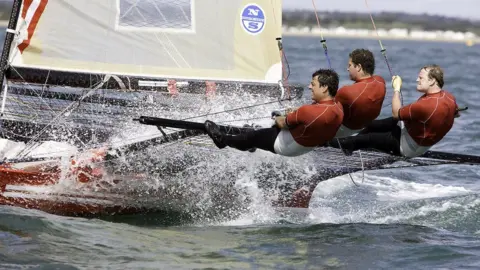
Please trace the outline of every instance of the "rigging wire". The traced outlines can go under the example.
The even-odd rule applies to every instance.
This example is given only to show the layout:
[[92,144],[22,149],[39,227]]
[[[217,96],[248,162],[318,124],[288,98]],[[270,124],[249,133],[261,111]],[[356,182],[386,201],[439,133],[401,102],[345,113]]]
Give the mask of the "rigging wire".
[[[288,82],[291,73],[289,64],[285,53],[283,49],[282,38],[277,36],[276,41],[277,39],[277,44],[279,51],[282,68],[282,78],[279,82],[279,85],[282,90],[282,97],[283,99],[284,89],[287,89],[287,99],[290,99],[290,88]],[[277,29],[282,28],[281,24],[279,27],[277,20],[275,6],[274,1],[282,1],[280,0],[272,0],[270,1],[271,5],[274,19],[274,24]],[[281,36],[281,33],[279,33],[279,36]],[[278,102],[281,104],[281,101]]]
[[391,77],[393,77],[393,72],[388,60],[386,53],[386,49],[384,47],[379,34],[377,30],[375,22],[373,18],[373,16],[370,10],[370,8],[368,4],[368,0],[365,0],[366,8],[367,6],[368,11],[373,27],[374,30],[378,38],[378,41],[381,48],[381,52],[384,57],[384,59],[388,68]]
[[282,87],[282,93],[281,98],[285,97],[284,96],[284,89],[287,89],[287,96],[286,94],[287,99],[290,99],[291,94],[290,92],[290,88],[288,83],[288,79],[290,75],[290,69],[286,55],[283,48],[282,37],[277,37],[279,38],[276,38],[280,56],[282,68],[282,78],[279,82],[280,86],[281,89]]
[[[36,141],[51,125],[63,116],[63,115],[72,111],[79,106],[84,99],[92,93],[97,90],[102,86],[109,80],[111,75],[105,76],[103,81],[98,83],[95,87],[90,90],[85,94],[81,96],[79,100],[71,103],[64,109],[59,113],[50,121],[34,136],[26,143],[26,147],[20,151],[16,156],[25,157],[36,148],[34,144]],[[79,140],[85,147],[87,145],[83,141]]]
[[315,2],[315,0],[312,0],[312,3],[318,27],[320,32],[321,41],[320,41],[324,50],[324,53],[326,57],[328,64],[329,68],[332,69],[332,67],[329,55],[328,54],[328,48],[326,42],[326,40],[324,39],[320,23],[320,21],[316,7]]
[[[291,72],[287,57],[283,49],[283,45],[281,41],[281,37],[277,38],[277,44],[279,48],[280,54],[280,58],[282,62],[282,79],[287,81],[290,76]],[[279,25],[278,25],[276,13],[274,1],[282,1],[280,0],[271,0],[271,3],[274,20],[274,25],[275,23],[276,28],[279,28]],[[283,65],[283,61],[285,61],[285,65]],[[280,24],[280,29],[282,27]]]
[[188,120],[205,117],[208,116],[215,115],[242,110],[246,109],[253,108],[266,105],[289,100],[289,99],[284,98],[286,99],[280,99],[272,101],[262,103],[239,107],[231,109],[221,111],[217,112],[210,113],[199,115],[188,117],[179,120]]
[[[364,0],[373,26],[373,28],[377,36],[381,51],[390,74],[390,77],[393,78],[393,72],[387,56],[385,47],[384,47],[379,34],[372,14],[368,3],[368,0]],[[401,92],[400,91],[401,102],[403,105],[403,96]],[[387,107],[391,105],[391,103],[388,104],[382,107],[383,108]]]

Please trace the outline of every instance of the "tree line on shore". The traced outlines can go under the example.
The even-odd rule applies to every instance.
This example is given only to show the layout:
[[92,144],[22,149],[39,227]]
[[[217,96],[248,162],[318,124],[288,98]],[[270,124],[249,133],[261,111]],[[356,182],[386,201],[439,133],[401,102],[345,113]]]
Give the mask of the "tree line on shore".
[[[414,30],[435,31],[440,31],[471,32],[480,36],[480,21],[434,15],[422,14],[412,14],[400,12],[381,12],[372,14],[377,28],[391,29],[394,28],[402,28]],[[368,29],[372,29],[372,23],[369,14],[365,13],[347,12],[319,12],[318,14],[322,28],[327,28],[341,26],[347,28]],[[283,25],[287,26],[304,27],[317,27],[317,22],[313,10],[293,10],[283,12]]]

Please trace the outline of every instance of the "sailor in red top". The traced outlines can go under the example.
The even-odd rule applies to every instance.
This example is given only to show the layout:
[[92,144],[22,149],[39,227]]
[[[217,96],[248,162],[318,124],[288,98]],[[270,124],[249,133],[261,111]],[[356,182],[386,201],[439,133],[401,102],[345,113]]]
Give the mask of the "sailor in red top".
[[[392,98],[392,117],[390,118],[374,121],[362,131],[359,135],[341,139],[339,140],[340,146],[348,152],[360,149],[372,148],[395,155],[399,155],[411,158],[419,156],[423,154],[432,146],[441,140],[449,131],[452,127],[454,122],[454,118],[459,116],[459,110],[454,96],[450,93],[442,89],[444,84],[443,71],[438,65],[427,65],[420,70],[417,80],[417,91],[424,93],[417,101],[409,105],[402,107],[400,96],[402,81],[399,76],[392,77],[392,85],[394,89],[394,94]],[[331,140],[328,145],[335,147],[339,147],[338,142]],[[400,119],[400,125],[397,124]]]
[[[458,116],[458,107],[455,97],[450,93],[440,88],[443,86],[443,71],[437,66],[427,66],[420,71],[417,81],[417,90],[424,93],[416,102],[398,109],[400,106],[392,104],[393,117],[403,121],[404,125],[401,136],[400,145],[400,150],[403,155],[409,157],[419,156],[426,152],[429,148],[441,140],[449,131],[452,127],[454,122],[454,118]],[[394,93],[394,97],[399,96],[400,86]],[[435,77],[438,77],[439,83]]]
[[375,60],[372,52],[365,49],[356,49],[350,53],[347,70],[351,80],[355,81],[355,84],[344,86],[339,89],[334,99],[342,104],[344,112],[344,120],[335,137],[339,138],[349,136],[357,133],[378,117],[381,111],[383,102],[385,98],[386,90],[385,80],[381,77],[377,75],[373,75],[375,68]]
[[213,121],[205,121],[205,129],[219,149],[228,146],[244,151],[256,148],[261,149],[285,156],[298,156],[306,153],[334,138],[337,131],[343,120],[343,113],[341,105],[333,100],[338,88],[338,76],[336,71],[321,69],[312,74],[312,80],[309,87],[312,91],[313,104],[304,105],[284,116],[277,116],[275,119],[275,126],[251,131],[238,135],[228,135],[221,132],[219,128]]

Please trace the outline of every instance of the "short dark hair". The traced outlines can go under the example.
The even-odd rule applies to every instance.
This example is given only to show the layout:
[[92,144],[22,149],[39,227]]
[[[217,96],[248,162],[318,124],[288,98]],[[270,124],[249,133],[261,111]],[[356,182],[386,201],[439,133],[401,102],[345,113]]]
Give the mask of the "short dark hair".
[[349,55],[353,64],[358,65],[360,64],[365,72],[370,75],[374,75],[373,74],[375,70],[375,60],[372,52],[366,49],[354,49]]
[[312,74],[312,78],[318,76],[318,81],[320,86],[327,86],[329,94],[331,97],[335,97],[336,94],[338,89],[339,83],[339,77],[337,73],[333,70],[329,69],[319,69]]
[[434,79],[437,83],[440,88],[443,88],[444,82],[444,73],[443,69],[439,66],[435,64],[431,64],[433,65],[426,65],[421,69],[424,69],[428,74],[428,78],[430,79]]

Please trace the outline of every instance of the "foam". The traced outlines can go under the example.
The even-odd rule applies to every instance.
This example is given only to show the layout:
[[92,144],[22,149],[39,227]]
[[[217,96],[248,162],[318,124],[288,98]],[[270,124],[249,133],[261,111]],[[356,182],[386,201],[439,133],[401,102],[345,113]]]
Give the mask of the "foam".
[[359,179],[360,172],[353,175],[359,187],[355,187],[348,176],[340,176],[321,183],[319,185],[313,194],[311,205],[313,216],[311,223],[345,223],[349,222],[386,223],[406,222],[413,220],[420,222],[429,218],[432,213],[437,214],[459,208],[463,209],[478,204],[477,200],[460,202],[465,196],[475,196],[475,191],[459,186],[422,183],[366,174],[363,184]]

